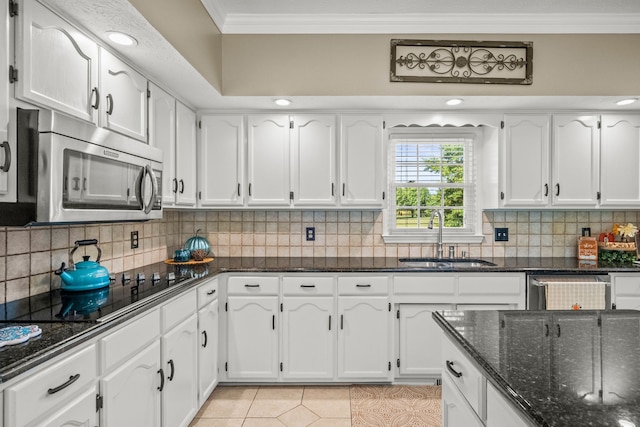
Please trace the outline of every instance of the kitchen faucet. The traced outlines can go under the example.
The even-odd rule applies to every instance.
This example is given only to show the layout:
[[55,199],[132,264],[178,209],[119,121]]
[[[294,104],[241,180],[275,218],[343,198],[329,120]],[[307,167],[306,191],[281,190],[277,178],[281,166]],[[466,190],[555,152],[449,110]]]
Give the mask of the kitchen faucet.
[[437,253],[437,259],[443,259],[443,240],[442,236],[443,232],[443,218],[441,210],[434,209],[431,214],[428,226],[429,229],[433,229],[434,216],[437,215],[439,220],[438,225],[438,232]]

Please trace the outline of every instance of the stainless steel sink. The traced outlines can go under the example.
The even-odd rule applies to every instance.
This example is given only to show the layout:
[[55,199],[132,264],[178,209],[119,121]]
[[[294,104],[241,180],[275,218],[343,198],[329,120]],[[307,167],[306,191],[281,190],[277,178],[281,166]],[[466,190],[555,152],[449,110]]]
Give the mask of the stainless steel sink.
[[496,266],[496,264],[490,262],[482,259],[460,258],[449,259],[445,258],[441,259],[435,258],[400,258],[399,261],[409,267],[432,268],[439,268],[444,269],[449,268],[453,269],[489,267]]

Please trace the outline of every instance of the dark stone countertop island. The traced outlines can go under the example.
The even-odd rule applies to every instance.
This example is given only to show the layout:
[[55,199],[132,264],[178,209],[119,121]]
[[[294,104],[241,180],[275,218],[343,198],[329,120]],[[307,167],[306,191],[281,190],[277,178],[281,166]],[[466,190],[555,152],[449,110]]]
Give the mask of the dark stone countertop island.
[[485,376],[522,415],[534,425],[558,427],[593,426],[640,426],[640,311],[627,310],[585,311],[454,311],[434,312],[433,318],[443,329],[446,337],[455,343],[480,369]]

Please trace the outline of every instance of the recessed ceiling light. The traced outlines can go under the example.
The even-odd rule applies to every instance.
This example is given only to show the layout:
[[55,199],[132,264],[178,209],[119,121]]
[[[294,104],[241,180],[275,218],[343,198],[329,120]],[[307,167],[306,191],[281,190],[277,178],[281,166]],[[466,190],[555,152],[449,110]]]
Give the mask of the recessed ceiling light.
[[638,102],[638,98],[628,98],[630,99],[625,99],[617,101],[616,104],[617,105],[622,106],[631,104],[636,102],[637,100]]
[[458,98],[454,98],[446,101],[446,104],[450,106],[453,106],[461,104],[463,101],[463,100]]
[[125,46],[136,46],[138,43],[136,39],[131,36],[120,32],[112,31],[106,33],[108,38],[113,42],[120,45]]
[[274,100],[274,103],[279,106],[287,106],[291,104],[291,101],[288,99],[280,98],[282,99],[278,99]]

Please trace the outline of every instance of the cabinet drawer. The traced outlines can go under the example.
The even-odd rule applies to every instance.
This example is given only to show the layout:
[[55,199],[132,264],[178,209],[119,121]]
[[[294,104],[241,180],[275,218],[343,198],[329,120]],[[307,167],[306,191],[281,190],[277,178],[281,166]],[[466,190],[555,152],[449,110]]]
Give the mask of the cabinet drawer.
[[441,295],[455,295],[456,276],[452,275],[430,275],[428,276],[399,276],[394,278],[394,294],[418,294]]
[[484,419],[485,404],[484,400],[486,383],[485,379],[478,369],[472,363],[469,358],[462,353],[449,339],[443,339],[443,375],[446,375],[448,380],[455,385],[481,419]]
[[342,277],[338,278],[338,289],[339,295],[386,295],[388,292],[388,277],[382,277],[372,276],[368,277],[362,276],[356,276],[352,277]]
[[191,315],[197,312],[196,292],[193,290],[176,298],[165,304],[161,307],[162,319],[162,331],[165,332],[181,322]]
[[502,275],[480,275],[462,276],[459,277],[458,288],[459,295],[520,295],[522,286],[524,280],[524,276]]
[[278,295],[279,291],[279,277],[259,277],[239,276],[237,277],[229,277],[227,285],[227,291],[229,295]]
[[23,426],[54,408],[59,408],[74,398],[89,384],[96,381],[97,375],[96,345],[92,345],[82,350],[71,350],[63,355],[64,360],[56,363],[12,387],[8,388],[5,392],[5,396],[7,407],[12,409],[6,413],[9,426]]
[[160,313],[157,308],[150,313],[140,318],[135,319],[130,323],[117,331],[100,340],[102,367],[102,373],[105,373],[132,354],[136,353],[150,342],[154,340],[160,333]]
[[334,279],[331,277],[283,277],[283,295],[305,295],[309,296],[316,295],[331,296],[334,292]]
[[218,297],[218,279],[213,279],[201,285],[197,289],[197,301],[199,309],[203,307]]

